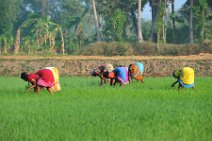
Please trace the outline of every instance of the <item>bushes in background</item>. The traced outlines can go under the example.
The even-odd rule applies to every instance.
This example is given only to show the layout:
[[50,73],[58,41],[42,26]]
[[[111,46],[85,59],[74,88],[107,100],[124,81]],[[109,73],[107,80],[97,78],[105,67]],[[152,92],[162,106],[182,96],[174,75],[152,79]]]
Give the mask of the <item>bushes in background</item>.
[[163,45],[161,44],[157,49],[157,44],[148,42],[140,43],[142,44],[137,43],[133,43],[115,42],[99,42],[93,43],[89,45],[82,50],[76,53],[79,55],[92,55],[96,56],[100,55],[107,56],[121,56],[140,55],[168,55],[172,56],[187,55],[193,55],[201,53],[212,53],[212,41],[205,41],[200,45],[196,44],[190,45],[183,45],[169,44]]

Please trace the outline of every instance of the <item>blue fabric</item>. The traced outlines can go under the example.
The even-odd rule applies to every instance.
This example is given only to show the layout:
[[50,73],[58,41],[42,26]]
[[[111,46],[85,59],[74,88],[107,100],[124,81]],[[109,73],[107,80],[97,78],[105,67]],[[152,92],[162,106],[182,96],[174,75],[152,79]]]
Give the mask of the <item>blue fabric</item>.
[[120,77],[124,82],[128,82],[128,71],[127,73],[128,69],[127,67],[117,67],[119,68],[115,68],[114,71],[117,77]]
[[139,67],[140,72],[143,73],[144,71],[144,65],[142,63],[138,62],[134,63]]
[[194,83],[190,84],[184,84],[179,78],[178,80],[179,84],[180,84],[185,88],[190,88],[194,87]]

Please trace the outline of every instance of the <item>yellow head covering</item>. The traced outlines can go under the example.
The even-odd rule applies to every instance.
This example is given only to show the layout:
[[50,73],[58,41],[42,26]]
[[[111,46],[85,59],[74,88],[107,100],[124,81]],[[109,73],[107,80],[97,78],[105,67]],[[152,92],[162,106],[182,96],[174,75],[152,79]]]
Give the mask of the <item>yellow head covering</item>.
[[109,64],[105,64],[105,66],[104,66],[106,70],[106,71],[111,72],[114,70],[113,65],[108,63]]

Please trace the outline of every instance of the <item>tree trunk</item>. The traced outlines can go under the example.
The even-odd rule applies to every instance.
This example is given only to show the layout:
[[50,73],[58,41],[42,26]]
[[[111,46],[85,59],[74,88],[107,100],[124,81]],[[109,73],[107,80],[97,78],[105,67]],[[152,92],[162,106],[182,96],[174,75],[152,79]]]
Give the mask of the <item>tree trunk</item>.
[[141,12],[142,0],[138,0],[138,25],[137,23],[138,27],[138,39],[139,43],[142,42],[143,42],[142,32],[141,25]]
[[0,55],[2,52],[2,40],[0,36]]
[[3,38],[4,46],[3,53],[6,54],[8,53],[7,48],[8,48],[7,45],[7,38],[5,37]]
[[137,33],[135,34],[138,35],[138,29],[136,17],[135,13],[133,8],[131,8],[131,16],[133,23],[133,32]]
[[28,51],[28,54],[32,53],[31,52],[31,45],[30,40],[27,39],[26,43],[25,43],[27,47]]
[[157,35],[157,43],[156,41],[157,45],[156,48],[157,46],[157,51],[159,49],[160,41],[160,35],[158,34],[160,34],[158,30]]
[[[204,40],[204,25],[205,23],[204,22],[200,24],[202,24],[200,31],[200,42],[202,43]],[[204,16],[204,11],[201,11],[201,13],[202,17],[200,18],[204,18],[205,14]],[[204,21],[203,19],[202,21]]]
[[42,10],[42,17],[45,17],[46,15],[46,0],[41,0]]
[[150,3],[152,11],[152,20],[151,31],[149,40],[152,42],[152,41],[157,42],[157,34],[158,36],[157,31],[157,26],[156,21],[157,23],[158,8],[158,0],[151,0]]
[[194,40],[193,35],[193,0],[190,0],[190,11],[189,24],[189,36],[190,44],[193,44],[193,38]]
[[151,0],[150,3],[152,10],[152,24],[151,28],[150,41],[153,41],[158,43],[157,47],[159,47],[159,43],[166,43],[166,33],[165,24],[166,8],[167,0]]
[[56,54],[55,43],[55,36],[53,36],[52,32],[49,32],[48,41],[49,41],[50,49],[49,50],[51,54]]
[[51,36],[50,39],[51,37],[51,46],[50,50],[51,54],[56,54],[57,50],[56,52],[55,43],[55,36]]
[[95,17],[94,21],[95,19],[95,25],[97,37],[97,40],[100,41],[101,39],[100,35],[99,24],[96,10],[95,1],[96,0],[91,0],[94,14],[94,19]]
[[78,24],[76,28],[76,32],[78,44],[78,48],[81,49],[82,49],[83,45],[83,26],[80,24]]
[[19,53],[20,45],[20,28],[18,28],[15,40],[14,47],[14,54],[18,54]]
[[200,42],[202,43],[204,40],[205,29],[206,15],[205,11],[209,10],[208,9],[206,2],[207,1],[202,1],[206,3],[201,3],[201,8],[202,6],[201,10],[201,14],[200,21],[201,21],[200,26],[201,24],[200,29]]
[[161,20],[158,22],[162,22],[161,25],[162,26],[157,28],[160,28],[160,42],[164,44],[166,43],[166,14],[167,0],[163,0],[161,3],[160,12],[159,16],[161,17],[157,17]]
[[171,5],[172,17],[173,15],[172,20],[172,31],[173,29],[172,33],[174,44],[176,41],[175,33],[176,31],[175,16],[175,8],[174,1],[176,0],[172,0],[171,3]]
[[64,38],[63,33],[61,27],[59,27],[59,31],[61,36],[61,43],[62,41],[61,46],[62,55],[65,55],[65,50],[64,43],[65,45],[64,40]]

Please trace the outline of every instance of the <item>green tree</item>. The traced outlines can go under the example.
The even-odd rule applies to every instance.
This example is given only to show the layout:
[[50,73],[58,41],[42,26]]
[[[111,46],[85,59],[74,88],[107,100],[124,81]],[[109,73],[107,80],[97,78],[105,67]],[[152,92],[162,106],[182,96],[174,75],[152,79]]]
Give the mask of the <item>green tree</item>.
[[116,10],[113,16],[112,14],[112,18],[111,16],[110,21],[112,32],[113,35],[115,40],[118,41],[122,40],[123,31],[125,30],[123,30],[125,27],[124,28],[126,20],[127,19],[125,13],[119,9],[117,9],[117,12]]
[[16,31],[14,27],[14,23],[17,19],[17,17],[20,12],[20,5],[22,1],[20,0],[0,0],[0,36],[2,36],[4,49],[4,53],[7,53],[7,49],[11,47],[13,43],[13,40],[14,36],[13,36],[15,32]]
[[152,13],[152,19],[151,30],[150,39],[148,40],[153,41],[155,41],[156,43],[157,39],[157,18],[159,11],[159,2],[161,1],[157,0],[150,0],[150,4]]
[[[125,37],[132,35],[136,37],[137,37],[138,33],[138,2],[140,1],[136,0],[127,0],[123,1],[117,0],[110,1],[112,0],[96,0],[96,5],[98,9],[99,17],[101,17],[103,19],[102,26],[103,36],[109,37],[108,36],[108,34],[111,33],[110,22],[111,18],[114,18],[114,14],[117,10],[118,9],[123,12],[126,17],[127,21],[126,19],[125,24],[123,28],[123,33],[122,38],[125,39],[127,38]],[[147,2],[147,0],[142,0],[141,8],[141,12],[143,7],[144,7]]]
[[[206,24],[210,23],[211,18],[208,18],[210,14],[210,1],[206,0],[188,0],[185,4],[180,12],[184,18],[185,22],[188,22],[189,24],[189,43],[191,43],[191,44],[195,42],[196,43],[204,41],[204,40],[206,37],[206,31],[210,31],[208,30],[212,27],[210,26],[207,27]],[[209,29],[206,29],[207,28]]]
[[[22,26],[22,30],[24,31],[26,35],[30,35],[32,41],[33,39],[33,45],[38,47],[34,50],[38,51],[40,49],[44,51],[49,50],[51,54],[52,53],[54,54],[56,53],[55,42],[55,38],[59,32],[61,41],[60,39],[61,44],[60,49],[62,54],[64,55],[65,50],[64,47],[64,40],[63,33],[61,28],[58,24],[51,22],[50,18],[48,17],[42,17],[39,15],[32,14],[23,24]],[[30,43],[29,41],[28,43]]]
[[199,0],[194,7],[194,15],[196,23],[196,32],[199,33],[197,37],[198,38],[200,42],[204,41],[205,37],[205,27],[206,21],[208,10],[208,5],[206,0]]

